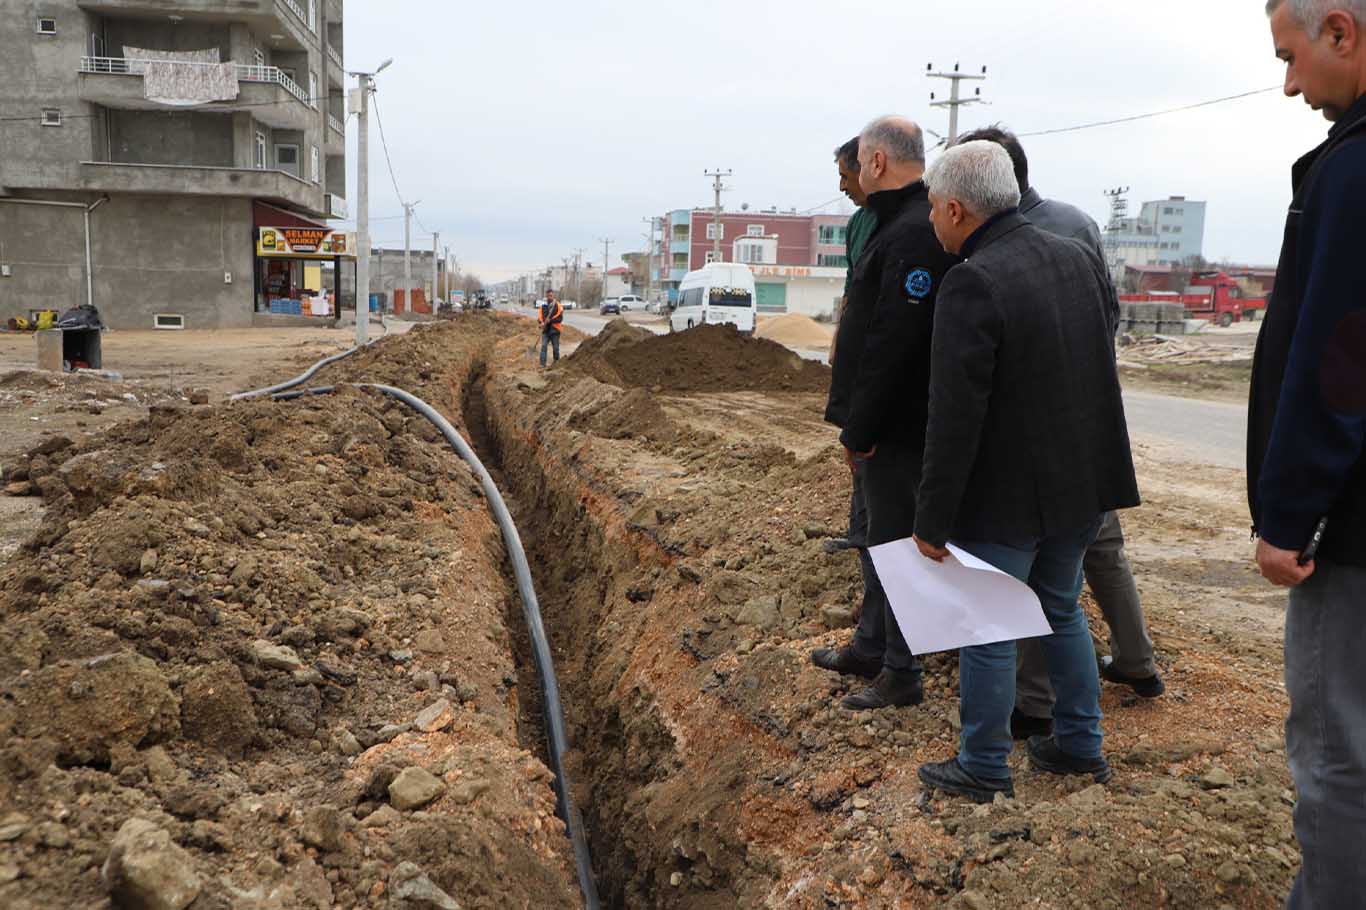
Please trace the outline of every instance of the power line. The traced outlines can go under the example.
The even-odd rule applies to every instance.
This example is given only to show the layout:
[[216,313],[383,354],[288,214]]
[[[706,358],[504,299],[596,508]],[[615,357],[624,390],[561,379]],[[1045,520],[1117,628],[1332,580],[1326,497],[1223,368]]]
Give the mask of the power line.
[[1067,127],[1016,134],[1020,138],[1048,135],[1072,132],[1138,121],[1219,104],[1279,90],[1281,86],[1277,85],[1261,89],[1254,90],[1196,103],[1149,113],[1102,121],[1088,123]]
[[399,190],[388,147],[377,102],[377,93],[373,98],[375,116],[388,171],[397,198],[402,205],[404,197]]

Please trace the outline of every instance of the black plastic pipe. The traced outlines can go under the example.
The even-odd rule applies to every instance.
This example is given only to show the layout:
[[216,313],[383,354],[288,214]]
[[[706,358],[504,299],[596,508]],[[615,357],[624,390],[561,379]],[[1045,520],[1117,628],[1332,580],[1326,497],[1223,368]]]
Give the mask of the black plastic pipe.
[[[569,748],[558,684],[528,560],[514,521],[493,479],[473,449],[449,421],[427,402],[401,389],[383,384],[359,383],[355,387],[375,390],[395,399],[421,414],[437,428],[460,457],[469,464],[478,479],[504,540],[512,564],[532,647],[542,694],[548,751],[555,780],[558,813],[564,822],[573,851],[578,881],[588,910],[600,910],[601,904],[592,868],[591,854],[581,817],[574,804],[563,758]],[[272,393],[275,400],[288,400],[333,393],[338,387],[330,386],[303,390]],[[310,376],[327,363],[321,361],[311,369]]]

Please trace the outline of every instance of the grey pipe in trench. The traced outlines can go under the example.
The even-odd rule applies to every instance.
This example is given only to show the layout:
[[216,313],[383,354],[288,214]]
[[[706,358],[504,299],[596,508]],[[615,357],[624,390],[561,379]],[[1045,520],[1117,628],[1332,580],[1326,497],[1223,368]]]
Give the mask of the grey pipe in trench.
[[[359,383],[355,387],[375,390],[395,399],[421,414],[437,428],[460,457],[470,465],[479,481],[494,517],[501,530],[513,569],[522,604],[542,692],[548,751],[554,775],[558,808],[573,850],[577,876],[587,910],[600,910],[601,905],[592,869],[591,855],[581,817],[573,803],[569,780],[564,765],[564,755],[569,749],[557,679],[527,557],[514,521],[493,479],[472,448],[444,416],[423,400],[403,390],[383,384]],[[271,388],[283,390],[271,393],[274,400],[290,400],[307,396],[329,394],[338,388],[333,386],[294,391],[287,390],[300,385],[324,366],[348,356],[358,350],[354,349],[321,361],[300,377]],[[237,398],[270,393],[264,389],[233,397]]]

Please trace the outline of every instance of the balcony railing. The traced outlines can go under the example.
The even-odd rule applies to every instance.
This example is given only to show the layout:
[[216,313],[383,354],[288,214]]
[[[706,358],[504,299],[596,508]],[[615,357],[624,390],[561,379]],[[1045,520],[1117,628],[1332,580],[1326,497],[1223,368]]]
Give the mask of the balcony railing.
[[344,70],[343,62],[341,54],[336,51],[329,43],[325,47],[328,58],[339,68]]
[[[278,84],[301,102],[313,108],[317,107],[316,99],[310,99],[305,91],[278,67],[242,64],[235,64],[237,68],[237,77],[240,82],[267,83]],[[81,58],[79,71],[83,73],[142,76],[145,72],[145,64],[151,62],[162,62],[153,60],[87,56]],[[185,66],[217,66],[221,64],[199,63],[187,63],[180,61],[166,61]]]
[[333,131],[344,137],[345,135],[345,131],[344,124],[336,117],[328,112],[327,117],[328,124]]
[[302,22],[312,31],[316,31],[316,21],[310,19],[307,13],[299,4],[296,0],[281,0],[281,2],[293,12],[298,18]]

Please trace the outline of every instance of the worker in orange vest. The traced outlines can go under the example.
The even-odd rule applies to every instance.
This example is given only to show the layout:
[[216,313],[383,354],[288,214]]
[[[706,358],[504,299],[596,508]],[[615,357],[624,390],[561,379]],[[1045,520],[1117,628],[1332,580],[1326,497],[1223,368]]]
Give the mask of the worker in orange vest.
[[553,290],[547,290],[545,300],[540,304],[538,319],[542,334],[540,350],[540,363],[543,368],[547,366],[547,347],[553,347],[554,360],[557,364],[560,357],[560,340],[564,314],[563,306],[556,300]]

